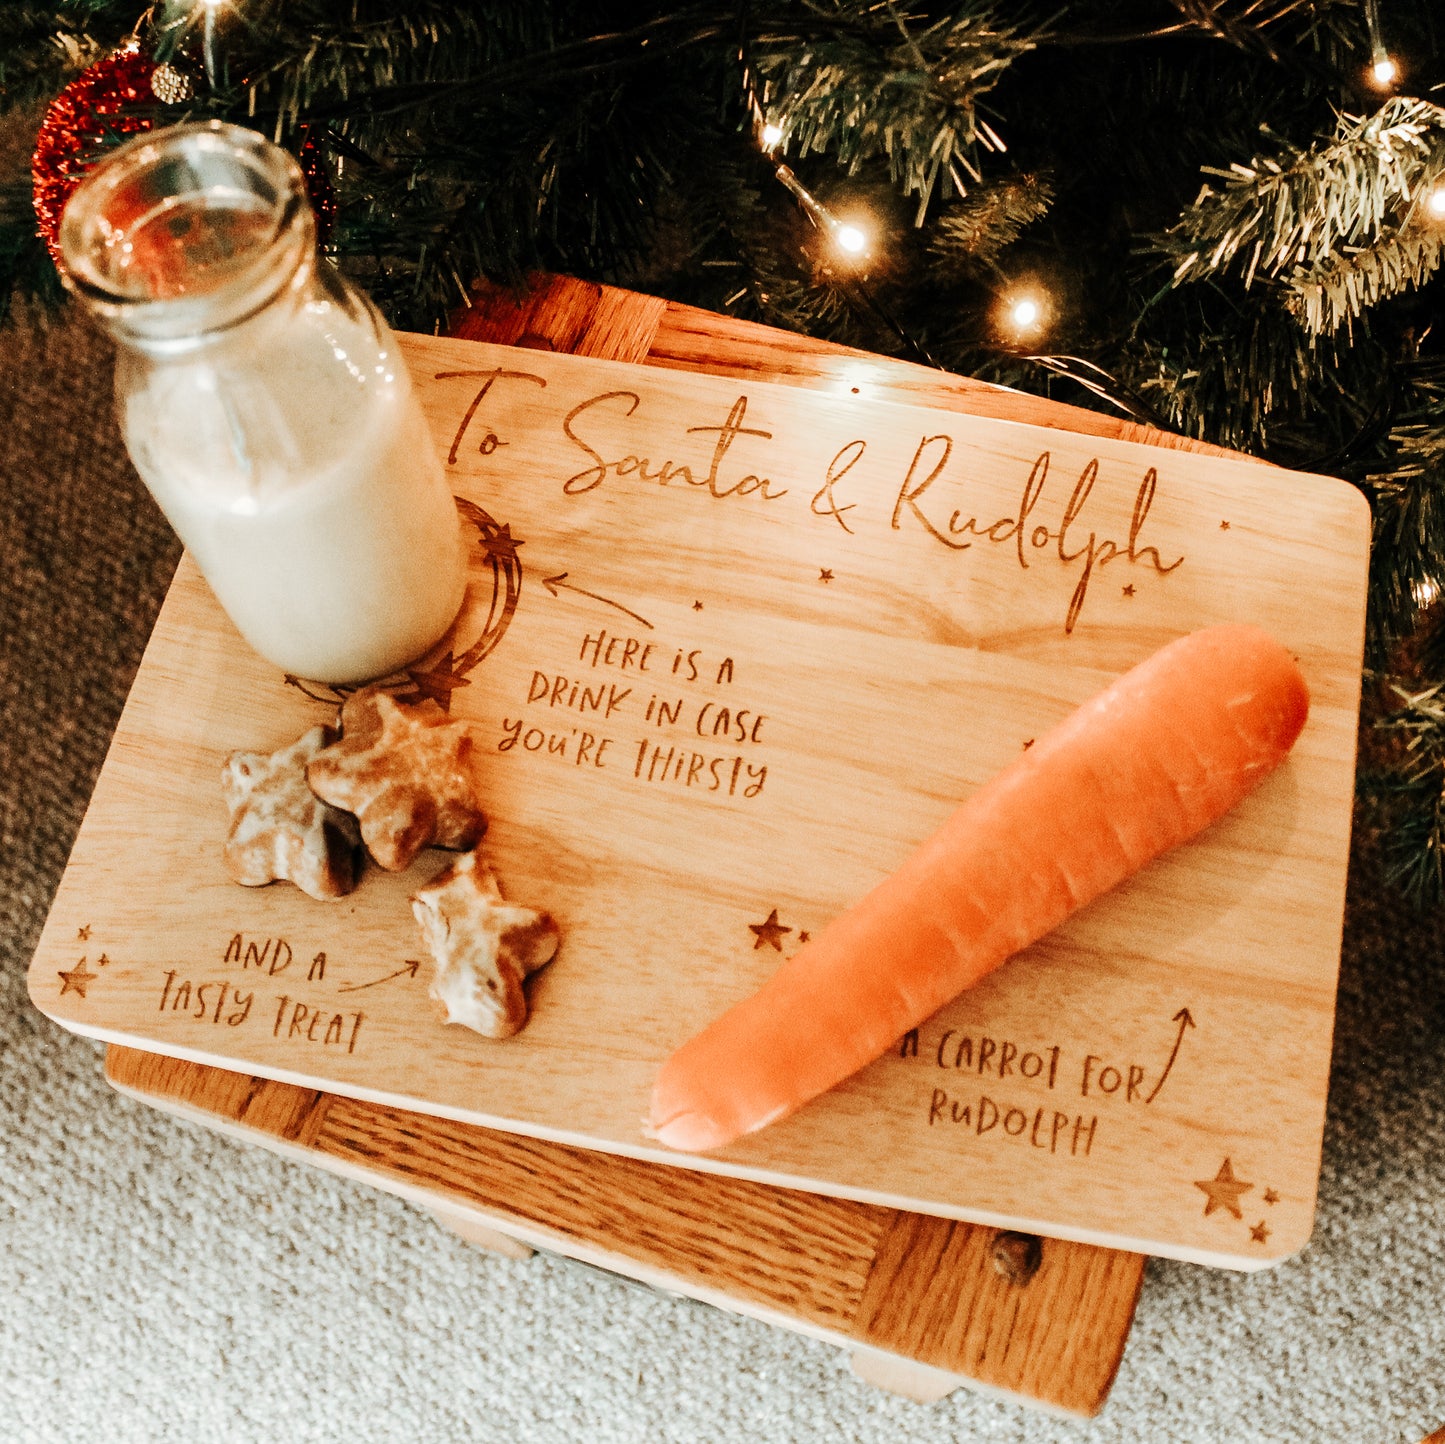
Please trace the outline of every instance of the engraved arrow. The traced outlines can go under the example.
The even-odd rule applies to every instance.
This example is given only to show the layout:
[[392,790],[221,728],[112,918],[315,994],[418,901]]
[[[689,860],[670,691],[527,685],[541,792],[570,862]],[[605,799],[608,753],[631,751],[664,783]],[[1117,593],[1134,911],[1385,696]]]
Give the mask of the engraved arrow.
[[1173,1016],[1173,1021],[1179,1022],[1179,1029],[1168,1061],[1159,1081],[1145,1100],[1146,1105],[1152,1102],[1161,1090],[1171,1071],[1178,1054],[1186,1028],[1197,1027],[1190,1012],[1186,1006]]
[[362,990],[388,981],[405,973],[415,978],[421,964],[419,960],[407,960],[403,967],[380,978],[374,979],[367,983],[345,986],[338,988],[338,992],[346,992]]
[[648,629],[654,629],[651,622],[617,602],[581,588],[565,580],[569,573],[565,572],[542,580],[542,584],[555,598],[559,587],[573,591],[621,611]]

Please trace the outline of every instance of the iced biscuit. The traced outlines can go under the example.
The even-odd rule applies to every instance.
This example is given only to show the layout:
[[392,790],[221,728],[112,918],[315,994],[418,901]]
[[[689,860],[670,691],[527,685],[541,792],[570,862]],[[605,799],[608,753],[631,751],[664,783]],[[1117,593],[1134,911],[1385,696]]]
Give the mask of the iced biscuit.
[[431,699],[404,706],[387,693],[371,688],[354,693],[342,707],[342,738],[311,761],[306,771],[310,787],[323,801],[356,815],[367,850],[379,865],[391,871],[403,871],[426,845],[467,850],[479,843],[487,824],[480,803],[479,753],[468,726],[453,720]]
[[505,902],[491,869],[473,850],[456,859],[413,897],[411,905],[437,965],[429,995],[444,1007],[447,1022],[461,1024],[489,1037],[502,1038],[517,1032],[528,1019],[528,1004],[523,988],[523,979],[553,959],[559,942],[558,928],[548,914]]
[[333,900],[351,892],[357,880],[361,838],[355,818],[316,797],[307,784],[307,765],[337,737],[332,729],[318,724],[293,743],[270,754],[234,751],[223,766],[222,787],[232,821],[224,847],[225,862],[233,880],[247,886],[261,886],[277,880],[289,880],[314,899]]

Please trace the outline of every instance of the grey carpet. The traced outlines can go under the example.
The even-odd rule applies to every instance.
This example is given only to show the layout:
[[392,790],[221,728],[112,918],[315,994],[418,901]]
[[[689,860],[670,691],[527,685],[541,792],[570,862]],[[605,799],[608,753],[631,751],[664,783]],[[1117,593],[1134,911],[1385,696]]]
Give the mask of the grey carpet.
[[838,1350],[692,1303],[675,1301],[552,1258],[502,1262],[465,1247],[408,1205],[166,1118],[113,1094],[102,1081],[100,1049],[51,1025],[28,1005],[23,976],[178,549],[125,459],[111,422],[109,355],[88,330],[69,324],[0,334],[0,870],[0,1444],[294,1441],[755,1441],[1088,1441],[1416,1441],[1445,1422],[1445,972],[1440,919],[1414,919],[1383,889],[1368,838],[1356,845],[1317,1231],[1305,1254],[1275,1271],[1246,1276],[1153,1262],[1121,1372],[1105,1414],[1092,1423],[1063,1422],[963,1392],[925,1408],[855,1382]]

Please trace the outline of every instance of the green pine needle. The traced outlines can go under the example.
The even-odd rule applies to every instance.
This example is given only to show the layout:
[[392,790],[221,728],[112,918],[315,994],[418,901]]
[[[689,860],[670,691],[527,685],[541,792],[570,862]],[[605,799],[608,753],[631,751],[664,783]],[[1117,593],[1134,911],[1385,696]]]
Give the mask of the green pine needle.
[[1331,142],[1304,150],[1278,138],[1273,151],[1227,168],[1205,167],[1222,185],[1208,184],[1158,244],[1173,260],[1176,285],[1225,272],[1240,276],[1247,289],[1257,280],[1274,281],[1290,295],[1292,306],[1313,334],[1330,334],[1379,301],[1421,284],[1439,267],[1445,237],[1423,212],[1422,197],[1445,176],[1445,110],[1422,99],[1395,96],[1370,117],[1342,115]]

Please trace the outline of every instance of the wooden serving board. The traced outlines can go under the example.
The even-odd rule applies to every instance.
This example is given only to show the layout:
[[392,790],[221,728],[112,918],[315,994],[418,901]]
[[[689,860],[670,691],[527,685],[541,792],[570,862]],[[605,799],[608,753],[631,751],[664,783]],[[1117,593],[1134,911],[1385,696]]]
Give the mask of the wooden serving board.
[[[901,1207],[1241,1268],[1277,1261],[1305,1242],[1312,1216],[1328,1068],[1350,814],[1368,530],[1365,502],[1345,484],[1225,459],[876,402],[865,375],[835,396],[456,341],[406,337],[407,354],[474,538],[473,591],[453,637],[418,675],[477,729],[489,758],[489,853],[511,898],[550,909],[565,929],[562,953],[532,986],[533,1022],[501,1045],[437,1022],[408,895],[440,865],[433,853],[401,877],[372,872],[349,900],[323,906],[284,886],[247,892],[224,877],[219,767],[229,750],[275,748],[335,709],[328,688],[290,685],[242,645],[187,561],[167,599],[31,970],[31,997],[65,1026],[105,1039],[516,1132]],[[790,1119],[709,1159],[680,1158],[650,1143],[640,1126],[659,1061],[905,856],[961,799],[1086,696],[1177,634],[1223,619],[1260,622],[1298,653],[1315,699],[1309,726],[1286,767],[1204,839],[1154,865],[943,1011],[884,1059]]]

